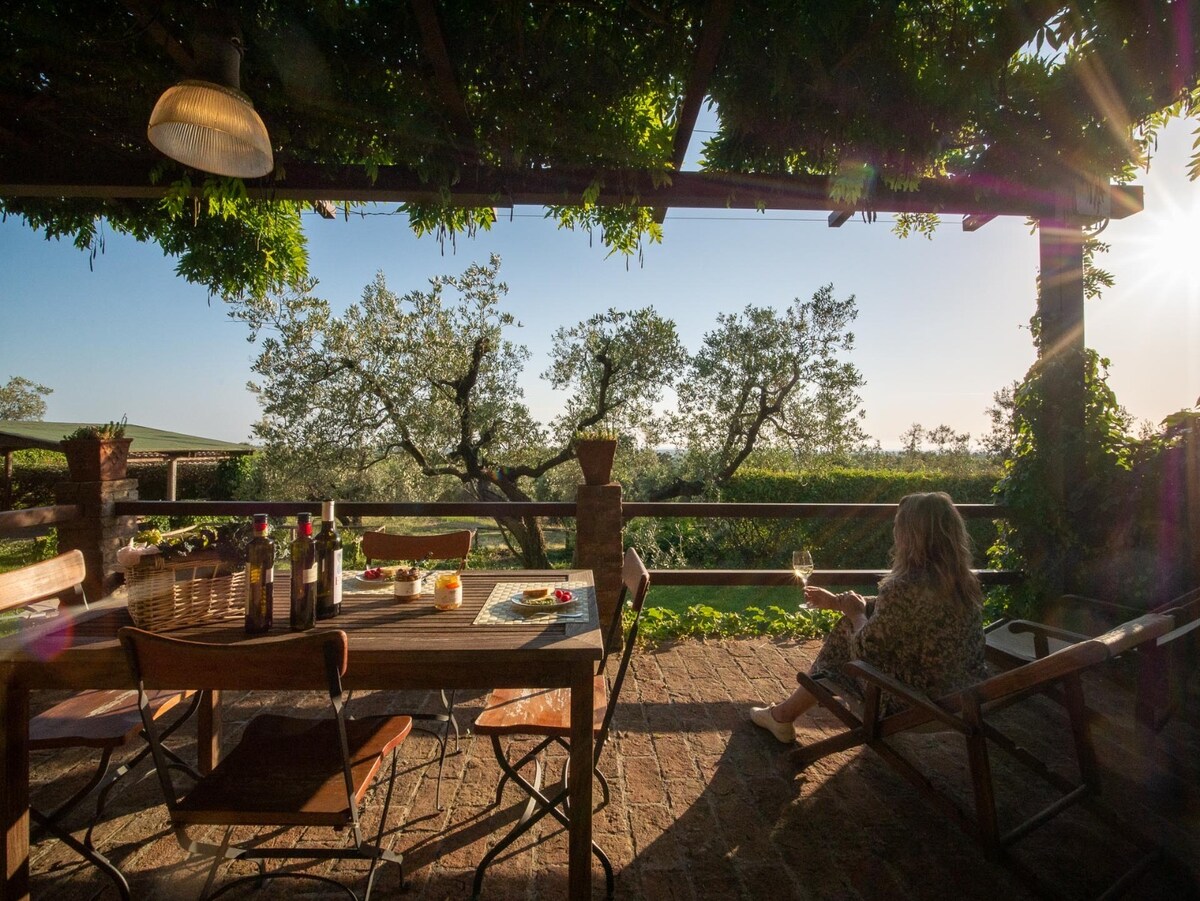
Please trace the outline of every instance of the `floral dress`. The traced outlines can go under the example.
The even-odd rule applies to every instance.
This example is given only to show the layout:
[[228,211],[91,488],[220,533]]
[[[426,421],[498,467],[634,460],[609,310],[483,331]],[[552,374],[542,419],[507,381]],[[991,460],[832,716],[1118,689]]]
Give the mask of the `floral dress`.
[[[851,660],[861,659],[906,684],[936,698],[971,685],[985,676],[982,610],[973,604],[942,594],[929,585],[919,582],[888,585],[875,599],[874,610],[861,630],[855,635],[849,619],[843,616],[826,640],[811,670],[812,675],[824,675],[861,698],[863,691],[862,684],[841,672],[841,666]],[[884,692],[883,711],[891,714],[904,705]]]

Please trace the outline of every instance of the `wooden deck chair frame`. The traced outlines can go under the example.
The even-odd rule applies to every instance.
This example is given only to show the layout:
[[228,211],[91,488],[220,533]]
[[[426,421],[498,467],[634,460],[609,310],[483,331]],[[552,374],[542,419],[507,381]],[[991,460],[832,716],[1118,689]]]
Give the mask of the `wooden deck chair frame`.
[[[362,536],[362,549],[368,564],[373,560],[409,560],[417,563],[423,560],[459,560],[459,569],[465,569],[475,535],[475,530],[461,530],[447,533],[423,535],[404,535],[375,531],[364,532]],[[452,728],[455,739],[455,754],[460,751],[460,731],[454,712],[455,694],[453,690],[441,690],[440,695],[444,713],[415,712],[409,714],[415,722],[428,721],[444,724],[440,729],[427,730],[436,737],[439,743],[439,765],[435,796],[435,807],[442,810],[441,789],[449,734]]]
[[[292,634],[278,640],[245,646],[192,642],[127,627],[119,632],[137,687],[143,721],[177,842],[187,853],[208,855],[214,859],[200,897],[213,899],[248,881],[262,882],[272,878],[297,878],[337,887],[355,900],[358,896],[345,884],[324,875],[287,870],[266,872],[266,859],[298,860],[362,859],[370,861],[363,901],[369,900],[380,860],[398,864],[403,885],[403,856],[381,846],[394,787],[397,750],[412,726],[410,717],[382,716],[351,720],[345,716],[342,680],[347,668],[348,638],[341,630]],[[242,740],[188,791],[179,792],[172,778],[172,765],[161,744],[147,701],[149,690],[181,678],[204,689],[226,690],[243,688],[248,681],[263,691],[326,689],[333,716],[321,720],[261,713],[247,724]],[[232,846],[229,842],[234,826],[310,827],[325,826],[348,833],[352,843],[345,847]],[[390,774],[375,841],[364,841],[359,808],[385,759],[390,757]],[[258,873],[233,879],[209,895],[222,861],[257,860]],[[196,825],[227,827],[221,844],[193,840],[187,830]],[[285,768],[288,752],[300,762]],[[327,744],[328,760],[317,754]],[[253,778],[271,772],[272,781]]]
[[[94,845],[94,830],[101,820],[112,791],[152,753],[149,744],[144,744],[134,755],[114,768],[111,761],[115,752],[144,737],[141,717],[132,691],[93,690],[76,693],[32,717],[29,726],[30,751],[49,751],[73,748],[93,748],[101,753],[94,772],[83,786],[49,812],[30,808],[30,817],[36,827],[57,838],[112,879],[122,900],[131,898],[127,879],[117,866]],[[83,589],[85,564],[82,552],[75,550],[0,576],[0,611],[14,610],[50,598],[88,605]],[[190,704],[163,729],[163,739],[174,733],[197,710],[201,696],[193,691],[165,690],[153,693],[148,701],[155,719],[162,717],[190,697]],[[81,841],[65,825],[66,818],[94,793],[97,801]],[[198,778],[194,770],[167,747],[164,752],[176,766]]]
[[[1135,713],[1138,723],[1159,732],[1181,705],[1184,683],[1200,657],[1200,589],[1194,589],[1148,611],[1173,617],[1174,629],[1137,648],[1133,665],[1135,674]],[[1001,668],[1011,668],[1046,656],[1053,650],[1089,639],[1117,622],[1137,617],[1142,612],[1133,608],[1076,595],[1064,595],[1051,606],[1054,617],[1069,624],[1071,628],[1020,619],[1004,619],[990,625],[985,631],[988,660]],[[1012,637],[1030,636],[1016,639],[1024,646],[1014,647]]]
[[[509,832],[490,848],[477,866],[473,884],[473,898],[479,898],[486,869],[498,856],[547,815],[551,815],[565,827],[569,826],[568,788],[569,770],[565,765],[557,792],[548,797],[542,790],[543,766],[540,753],[554,743],[569,752],[569,701],[567,692],[561,689],[506,689],[493,692],[475,726],[476,735],[490,735],[494,754],[503,774],[497,786],[495,804],[499,805],[505,784],[511,780],[526,792],[528,799],[520,817]],[[610,687],[606,682],[604,661],[595,681],[593,771],[603,793],[601,808],[610,802],[609,785],[598,767],[636,644],[641,616],[650,582],[649,574],[635,549],[629,548],[624,555],[621,593],[606,635],[606,659],[623,623],[623,612],[627,605],[633,615],[625,632],[620,661]],[[539,736],[541,740],[517,760],[510,763],[502,745],[502,736]],[[613,866],[602,848],[593,841],[592,850],[605,871],[607,897],[612,899],[615,889]],[[522,722],[521,711],[525,702],[532,700],[553,711],[546,720],[536,716]],[[536,765],[533,781],[526,780],[518,771],[531,762]]]
[[[934,806],[976,839],[990,858],[1004,863],[1039,889],[1041,880],[1007,852],[1011,846],[1073,804],[1083,802],[1110,825],[1116,825],[1115,818],[1095,802],[1100,785],[1080,676],[1087,670],[1123,652],[1167,634],[1174,624],[1170,617],[1149,613],[1095,638],[1067,646],[1043,658],[989,678],[965,690],[934,700],[863,661],[851,661],[842,670],[865,686],[863,712],[860,718],[825,686],[801,673],[798,682],[847,727],[846,731],[797,750],[794,757],[801,770],[827,755],[865,744],[908,781]],[[1062,690],[1081,781],[1075,782],[1054,771],[988,721],[989,714],[1057,686]],[[933,724],[961,734],[965,740],[974,798],[974,817],[958,806],[887,741],[889,737]],[[1060,798],[1006,832],[1000,830],[989,758],[989,745],[999,748],[1060,792]],[[1139,839],[1144,855],[1101,896],[1114,898],[1140,876],[1158,855],[1158,849]],[[881,700],[884,691],[909,705],[897,713],[884,715]],[[1127,838],[1136,839],[1125,823],[1120,830]]]

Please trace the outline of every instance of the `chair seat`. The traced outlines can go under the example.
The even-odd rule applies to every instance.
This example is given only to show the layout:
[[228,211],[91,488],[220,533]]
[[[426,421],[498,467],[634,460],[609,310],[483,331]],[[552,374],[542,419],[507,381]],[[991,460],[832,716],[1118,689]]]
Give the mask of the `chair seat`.
[[[476,720],[475,729],[477,734],[494,735],[516,734],[570,737],[570,693],[564,689],[547,689],[510,688],[493,690],[484,710]],[[602,727],[607,705],[607,690],[604,675],[596,675],[594,679],[593,730],[597,735]]]
[[[238,743],[216,767],[179,801],[173,816],[174,824],[297,825],[347,825],[353,821],[348,804],[336,719],[317,720],[266,714],[252,720]],[[382,760],[408,735],[413,721],[407,716],[377,716],[345,721],[355,801],[360,804]]]
[[[34,751],[75,747],[114,749],[125,745],[141,732],[143,725],[137,703],[137,691],[131,690],[88,690],[77,693],[32,718],[29,725],[29,748]],[[187,691],[156,690],[148,693],[150,706],[157,719],[193,693]]]

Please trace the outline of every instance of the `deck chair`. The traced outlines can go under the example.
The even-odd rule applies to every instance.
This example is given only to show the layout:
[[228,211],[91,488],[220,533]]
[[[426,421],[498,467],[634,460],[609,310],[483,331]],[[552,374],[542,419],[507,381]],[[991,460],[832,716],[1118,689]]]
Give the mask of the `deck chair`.
[[[549,813],[564,826],[568,826],[567,791],[569,773],[565,767],[558,792],[548,798],[542,791],[543,766],[540,756],[544,749],[555,744],[569,751],[570,717],[570,695],[566,689],[517,689],[494,689],[475,723],[476,735],[490,735],[494,753],[503,773],[497,788],[495,804],[499,805],[505,784],[511,779],[527,793],[528,800],[518,822],[485,855],[476,868],[473,886],[473,898],[479,898],[486,869],[495,858]],[[594,774],[603,791],[602,807],[610,802],[609,786],[598,766],[636,643],[641,614],[649,586],[649,574],[636,551],[631,548],[625,552],[622,573],[622,590],[606,636],[605,649],[612,648],[623,620],[622,612],[628,604],[631,612],[619,664],[610,687],[606,681],[604,662],[594,681],[593,732],[594,737],[593,760]],[[510,762],[502,746],[501,737],[515,735],[541,738],[534,747],[514,762]],[[605,871],[607,897],[612,898],[615,885],[612,865],[604,851],[593,841],[592,850]],[[521,776],[519,770],[531,761],[536,765],[532,783]]]
[[[125,776],[134,771],[150,752],[148,743],[118,766],[112,766],[113,753],[140,741],[144,727],[133,690],[90,690],[74,694],[30,718],[29,741],[30,751],[50,751],[85,747],[99,752],[99,761],[90,779],[79,789],[49,812],[31,808],[30,815],[35,828],[54,836],[110,877],[122,899],[130,899],[130,890],[123,873],[94,845],[93,832],[102,817],[111,793]],[[82,584],[86,573],[83,554],[77,550],[0,576],[0,612],[29,607],[51,599],[87,603]],[[190,697],[190,704],[163,729],[164,738],[175,732],[196,710],[201,696],[191,691],[161,690],[150,695],[147,703],[154,719],[166,716]],[[63,823],[69,815],[95,793],[96,804],[81,841]],[[172,752],[164,749],[175,765],[194,773],[189,766]]]
[[[364,901],[370,898],[379,860],[394,861],[403,869],[403,856],[381,847],[396,774],[396,751],[413,725],[407,716],[380,716],[351,720],[343,715],[342,679],[347,669],[348,639],[342,630],[301,633],[247,646],[192,642],[127,627],[118,633],[137,683],[139,707],[176,838],[186,853],[212,856],[213,862],[201,898],[214,898],[247,881],[286,877],[328,884],[358,898],[347,886],[326,876],[289,870],[266,872],[267,859],[369,859]],[[174,784],[171,765],[163,750],[148,701],[148,690],[182,681],[206,689],[233,689],[252,684],[264,691],[301,688],[327,690],[333,715],[318,719],[260,713],[247,724],[241,738],[212,771],[182,793]],[[327,826],[350,835],[351,845],[341,847],[284,847],[273,843],[241,847],[229,845],[234,826],[304,827]],[[390,755],[390,775],[374,844],[363,840],[361,812],[365,797],[382,764]],[[257,860],[259,873],[233,879],[209,896],[222,861]],[[226,826],[220,845],[191,839],[190,826]]]
[[[1133,656],[1135,715],[1138,722],[1158,732],[1180,706],[1186,682],[1200,658],[1200,589],[1195,589],[1153,608],[1149,612],[1173,617],[1174,629],[1139,647]],[[988,661],[1006,670],[1046,656],[1051,652],[1092,637],[1144,612],[1136,608],[1076,595],[1064,595],[1051,603],[1045,612],[1045,623],[1019,619],[1002,619],[988,626],[985,632]]]
[[[475,534],[474,530],[462,530],[448,533],[425,535],[401,535],[375,531],[365,532],[362,537],[362,550],[368,563],[379,560],[403,560],[417,562],[429,560],[455,561],[459,569],[465,569]],[[433,713],[417,712],[409,714],[414,721],[429,721],[441,723],[442,727],[431,731],[439,743],[439,760],[438,777],[435,794],[435,807],[442,809],[440,795],[449,733],[452,728],[455,736],[455,754],[459,751],[460,731],[454,714],[455,694],[453,690],[442,690],[440,694],[444,712]]]
[[[867,745],[920,792],[929,801],[980,843],[988,857],[1006,864],[1036,886],[1041,880],[1006,852],[1009,847],[1075,803],[1094,800],[1101,788],[1081,680],[1083,672],[1124,652],[1165,635],[1174,627],[1172,617],[1149,613],[1094,638],[1075,643],[950,695],[935,700],[895,679],[862,660],[846,663],[842,671],[866,685],[861,716],[819,681],[800,673],[799,683],[844,724],[848,730],[793,752],[801,770],[827,755],[859,745]],[[1000,709],[1057,687],[1063,692],[1080,779],[1077,783],[1056,772],[996,728],[989,717]],[[941,791],[886,739],[911,730],[929,730],[930,725],[961,734],[966,744],[974,801],[973,817]],[[1002,750],[1062,794],[1057,800],[1006,832],[1000,830],[989,758],[989,746]],[[1131,884],[1154,860],[1158,850],[1144,846],[1145,855],[1113,885],[1106,897]],[[884,691],[908,705],[899,712],[884,715],[881,701]],[[1112,824],[1114,818],[1094,803],[1091,809]],[[1121,832],[1134,839],[1126,825]]]

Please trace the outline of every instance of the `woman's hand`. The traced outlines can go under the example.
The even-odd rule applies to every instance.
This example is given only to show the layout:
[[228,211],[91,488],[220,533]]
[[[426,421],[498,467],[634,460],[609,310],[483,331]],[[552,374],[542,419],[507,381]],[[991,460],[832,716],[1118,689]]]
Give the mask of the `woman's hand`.
[[821,587],[810,586],[805,588],[805,599],[807,606],[811,607],[831,610],[855,619],[859,617],[865,617],[866,607],[866,600],[855,592],[847,592],[835,594]]

